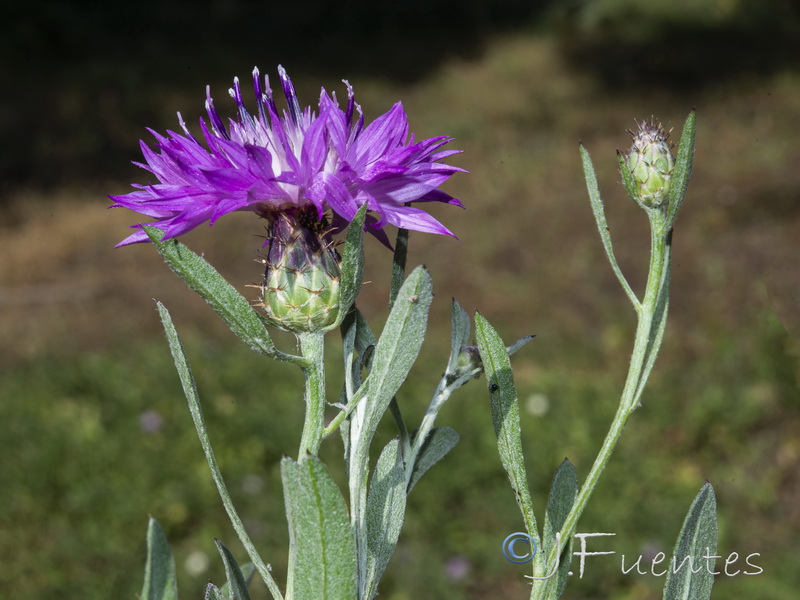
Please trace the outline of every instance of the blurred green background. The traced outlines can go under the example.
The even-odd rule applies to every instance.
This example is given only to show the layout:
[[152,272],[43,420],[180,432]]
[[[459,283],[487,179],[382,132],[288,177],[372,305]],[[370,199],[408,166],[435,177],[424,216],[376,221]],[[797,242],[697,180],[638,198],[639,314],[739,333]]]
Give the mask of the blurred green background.
[[[800,580],[795,567],[800,529],[800,340],[800,145],[800,12],[794,2],[744,0],[598,0],[594,2],[440,1],[398,3],[225,1],[108,3],[43,0],[7,8],[0,38],[4,88],[0,104],[0,211],[0,596],[20,598],[135,598],[141,587],[148,513],[160,519],[175,549],[182,598],[200,597],[206,581],[224,579],[212,539],[217,536],[245,560],[213,487],[169,358],[152,299],[166,303],[188,347],[223,472],[255,541],[282,581],[287,543],[278,468],[281,455],[295,453],[302,417],[300,372],[250,354],[145,245],[113,250],[137,216],[106,209],[105,193],[119,194],[147,176],[133,165],[145,127],[175,128],[178,109],[190,125],[203,114],[204,86],[210,84],[220,113],[232,114],[225,94],[234,74],[246,80],[254,64],[270,75],[283,63],[306,103],[315,103],[320,86],[341,93],[347,77],[370,120],[402,99],[417,136],[452,135],[464,153],[452,161],[470,171],[446,184],[468,209],[432,208],[461,241],[412,234],[410,264],[428,264],[437,292],[428,342],[399,400],[411,424],[419,421],[446,361],[451,295],[469,310],[480,309],[509,341],[531,332],[538,338],[514,359],[530,482],[540,511],[555,467],[568,456],[584,478],[614,412],[632,342],[634,315],[605,262],[583,186],[576,143],[582,139],[595,161],[620,262],[636,290],[643,288],[648,248],[646,220],[617,183],[615,148],[626,149],[634,120],[654,115],[678,130],[692,106],[699,112],[694,176],[675,232],[672,305],[665,343],[641,410],[634,415],[578,529],[617,533],[601,547],[618,554],[589,560],[584,577],[570,582],[569,599],[659,599],[663,578],[620,573],[620,559],[670,551],[688,505],[706,479],[718,492],[721,555],[760,553],[761,576],[718,577],[714,598],[794,599]],[[483,380],[455,395],[439,418],[462,433],[462,443],[415,488],[397,554],[388,567],[381,598],[526,599],[525,568],[504,561],[499,543],[522,525],[494,444]],[[261,223],[241,213],[184,239],[255,301]],[[377,326],[385,316],[390,256],[371,240],[369,272],[359,305]],[[338,395],[338,339],[329,342],[331,395]],[[334,471],[340,470],[340,444],[331,439],[322,452]],[[393,435],[389,422],[376,444]]]

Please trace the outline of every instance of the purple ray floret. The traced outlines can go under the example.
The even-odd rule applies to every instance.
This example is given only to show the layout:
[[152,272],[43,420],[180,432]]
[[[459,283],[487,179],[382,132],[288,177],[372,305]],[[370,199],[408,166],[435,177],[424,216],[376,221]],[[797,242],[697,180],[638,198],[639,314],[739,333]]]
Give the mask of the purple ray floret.
[[[178,113],[182,134],[168,130],[165,136],[149,129],[155,139],[155,149],[140,141],[145,163],[135,163],[155,175],[157,183],[134,184],[135,192],[112,197],[114,207],[124,207],[154,219],[150,224],[164,231],[166,239],[179,236],[208,221],[212,225],[220,216],[235,211],[251,211],[267,218],[283,210],[313,206],[321,217],[328,210],[332,211],[334,226],[346,226],[361,205],[368,203],[368,230],[385,240],[381,227],[387,224],[418,231],[454,235],[430,214],[407,203],[435,201],[462,206],[458,200],[437,188],[460,169],[440,162],[459,151],[442,149],[452,138],[441,136],[418,141],[408,131],[407,117],[400,102],[366,127],[360,106],[355,102],[352,88],[347,82],[347,105],[342,111],[335,97],[322,90],[317,112],[301,108],[293,84],[282,67],[278,67],[280,83],[289,109],[279,114],[267,76],[262,85],[257,68],[253,73],[257,112],[252,116],[245,108],[238,77],[229,91],[237,106],[237,118],[222,122],[207,88],[206,108],[209,120],[200,119],[201,140],[193,136]],[[137,230],[117,246],[149,240],[139,224],[133,226]]]

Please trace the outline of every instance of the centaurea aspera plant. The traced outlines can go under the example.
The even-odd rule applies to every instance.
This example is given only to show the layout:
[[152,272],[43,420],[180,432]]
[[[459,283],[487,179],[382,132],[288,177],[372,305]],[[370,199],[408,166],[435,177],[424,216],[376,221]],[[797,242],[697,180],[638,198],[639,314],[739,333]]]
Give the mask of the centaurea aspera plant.
[[[517,399],[508,357],[531,339],[529,335],[507,348],[481,314],[475,317],[477,347],[470,345],[470,318],[453,300],[451,350],[447,365],[420,426],[412,432],[406,424],[395,396],[421,349],[433,296],[430,276],[423,266],[404,277],[408,230],[453,235],[446,227],[411,202],[461,203],[438,188],[460,169],[441,162],[458,151],[441,149],[451,140],[444,136],[415,141],[400,103],[367,126],[349,83],[345,108],[322,90],[317,111],[302,108],[286,71],[279,67],[280,82],[288,108],[280,113],[266,77],[262,85],[257,69],[253,75],[257,112],[247,112],[238,79],[230,91],[239,113],[225,125],[207,94],[208,123],[199,121],[204,143],[194,137],[179,116],[182,132],[154,133],[156,150],[143,143],[144,165],[158,180],[124,196],[111,196],[116,205],[152,218],[118,245],[151,241],[173,271],[207,301],[246,345],[270,358],[298,365],[305,375],[306,416],[296,460],[284,457],[281,468],[290,541],[287,580],[280,586],[252,542],[230,498],[208,437],[199,397],[186,356],[166,307],[157,305],[201,444],[223,504],[251,562],[240,567],[229,550],[217,541],[229,581],[220,588],[209,582],[206,599],[248,600],[248,580],[257,570],[274,600],[371,600],[397,544],[410,491],[424,474],[456,445],[459,436],[449,427],[434,427],[439,412],[453,392],[485,371],[500,454],[516,494],[529,536],[544,550],[535,557],[533,572],[532,598],[555,599],[564,591],[569,561],[558,566],[559,556],[568,551],[576,523],[630,413],[635,409],[656,356],[666,321],[671,229],[688,181],[693,143],[693,115],[687,123],[676,166],[647,142],[638,161],[633,153],[619,160],[627,191],[648,212],[653,230],[651,271],[644,300],[640,302],[625,281],[615,261],[588,153],[582,151],[592,205],[609,259],[640,317],[631,370],[617,417],[586,483],[579,491],[574,470],[567,461],[556,475],[541,538],[532,511],[521,451]],[[267,255],[260,301],[251,304],[210,265],[174,238],[233,211],[250,211],[267,220]],[[398,226],[391,281],[390,312],[378,338],[354,304],[362,282],[365,229],[389,247],[384,225]],[[175,567],[169,547],[156,520],[150,520],[143,600],[164,600],[177,598]],[[337,403],[327,402],[325,391],[324,335],[339,327],[342,333],[345,382]],[[341,434],[348,485],[347,502],[317,454],[323,441],[337,431]],[[378,422],[390,411],[399,434],[382,449],[371,471],[370,450]],[[267,332],[270,325],[297,335],[299,355],[278,350]],[[709,501],[696,502],[707,524]],[[325,424],[327,406],[337,413]],[[685,524],[687,540],[694,530]]]
[[[460,206],[460,202],[437,188],[460,169],[441,162],[458,151],[441,149],[451,139],[443,136],[417,141],[409,133],[405,112],[399,103],[367,126],[348,83],[346,107],[322,90],[318,110],[301,109],[293,85],[283,69],[278,70],[288,109],[280,115],[266,78],[263,85],[254,71],[257,114],[247,112],[238,80],[230,91],[239,113],[225,125],[208,96],[206,103],[210,125],[200,120],[205,144],[193,136],[180,118],[183,134],[170,132],[165,137],[155,132],[156,151],[142,143],[146,168],[159,180],[124,196],[112,196],[116,207],[128,208],[153,219],[119,244],[151,241],[178,276],[205,298],[238,336],[254,350],[278,360],[297,364],[305,374],[306,417],[296,461],[285,457],[281,466],[290,536],[289,569],[283,591],[255,549],[229,497],[209,441],[191,371],[166,307],[158,306],[204,452],[230,519],[253,564],[275,599],[346,598],[372,599],[398,540],[408,494],[421,476],[453,447],[459,438],[451,428],[434,428],[437,413],[452,393],[480,373],[480,365],[463,365],[458,358],[469,339],[469,320],[457,303],[453,304],[454,344],[446,370],[420,426],[413,432],[406,426],[395,397],[419,352],[433,295],[427,269],[418,266],[404,281],[407,230],[453,235],[446,227],[412,203],[443,202]],[[250,211],[268,220],[267,255],[261,301],[254,307],[208,264],[173,238],[232,211]],[[389,247],[383,227],[389,223],[399,228],[393,263],[391,309],[381,335],[376,337],[354,303],[361,285],[364,258],[363,233],[366,229]],[[149,530],[149,553],[143,599],[168,598],[176,589],[170,553],[156,522]],[[324,335],[341,327],[344,350],[345,385],[337,404],[325,398]],[[347,503],[317,455],[321,442],[338,430],[343,440],[349,499]],[[228,577],[229,593],[209,583],[206,597],[248,598],[243,574],[228,550],[219,544]],[[378,424],[385,412],[392,411],[400,435],[385,446],[370,474],[370,446]],[[275,326],[297,335],[299,355],[277,350],[265,326]],[[329,404],[339,411],[326,426],[324,416]],[[346,229],[340,255],[334,238]]]

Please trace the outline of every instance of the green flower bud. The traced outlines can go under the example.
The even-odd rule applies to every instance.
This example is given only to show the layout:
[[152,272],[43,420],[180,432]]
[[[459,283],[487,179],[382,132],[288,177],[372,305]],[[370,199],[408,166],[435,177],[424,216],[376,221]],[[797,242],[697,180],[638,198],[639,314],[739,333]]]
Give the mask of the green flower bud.
[[269,233],[269,248],[262,288],[263,306],[271,323],[280,329],[296,333],[305,333],[323,330],[333,325],[339,313],[340,269],[340,257],[334,248],[326,222],[317,220],[316,209],[309,210],[285,211],[274,214]]
[[655,208],[664,204],[668,200],[670,182],[675,163],[667,141],[669,133],[665,131],[660,123],[651,118],[649,122],[643,121],[638,123],[639,129],[637,133],[629,132],[633,140],[632,146],[626,158],[627,164],[633,177],[634,189],[640,203],[644,206],[650,208]]

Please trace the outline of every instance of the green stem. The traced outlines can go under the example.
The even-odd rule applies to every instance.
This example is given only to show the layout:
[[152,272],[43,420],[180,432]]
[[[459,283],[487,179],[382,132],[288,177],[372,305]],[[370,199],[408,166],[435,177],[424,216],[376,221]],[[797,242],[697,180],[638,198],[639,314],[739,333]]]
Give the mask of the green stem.
[[304,397],[306,406],[304,426],[298,453],[298,460],[302,459],[307,453],[317,455],[323,435],[326,398],[325,388],[324,353],[324,334],[319,332],[298,334],[302,356],[310,361],[310,365],[303,368],[305,383],[305,393]]
[[[660,345],[661,340],[660,331],[666,318],[666,301],[658,302],[668,292],[670,261],[670,231],[663,210],[655,209],[648,212],[651,229],[651,251],[649,273],[644,298],[641,306],[633,351],[627,378],[616,413],[597,457],[562,527],[559,552],[549,553],[546,573],[552,572],[556,561],[575,533],[577,523],[591,496],[601,474],[608,462],[630,416],[638,406],[638,401]],[[543,593],[547,586],[534,586],[531,598],[537,597],[537,593]]]

